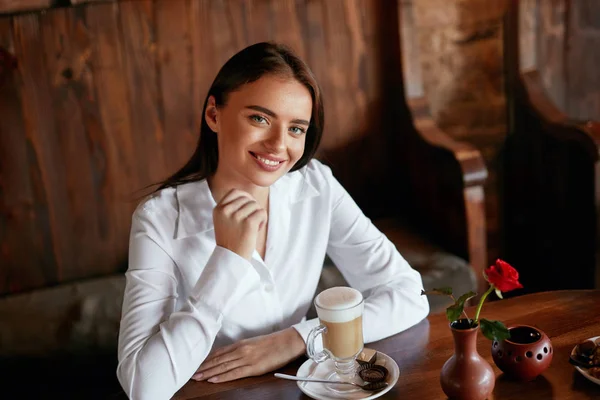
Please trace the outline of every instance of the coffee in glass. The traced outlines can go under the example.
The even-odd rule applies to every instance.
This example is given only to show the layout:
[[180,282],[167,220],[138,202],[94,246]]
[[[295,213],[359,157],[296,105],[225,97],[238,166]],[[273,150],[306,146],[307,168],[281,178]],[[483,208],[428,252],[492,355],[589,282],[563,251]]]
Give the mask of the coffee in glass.
[[[309,333],[307,341],[307,352],[310,358],[319,363],[331,358],[334,362],[335,371],[327,378],[332,381],[340,380],[347,381],[356,381],[356,358],[362,351],[364,346],[363,337],[362,317],[364,306],[364,301],[362,295],[358,290],[348,287],[332,287],[320,293],[315,300],[315,307],[321,324]],[[315,339],[322,334],[323,344],[323,351],[315,352]],[[353,387],[329,387],[335,391],[342,392],[355,391]]]

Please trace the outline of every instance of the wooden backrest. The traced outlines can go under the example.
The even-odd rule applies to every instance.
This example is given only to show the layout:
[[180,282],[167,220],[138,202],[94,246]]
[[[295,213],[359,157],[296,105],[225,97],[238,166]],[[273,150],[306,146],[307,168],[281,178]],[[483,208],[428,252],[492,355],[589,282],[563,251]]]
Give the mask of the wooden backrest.
[[423,141],[417,137],[403,93],[397,0],[262,0],[246,1],[120,0],[0,17],[0,47],[16,60],[17,69],[5,68],[1,73],[0,172],[2,176],[0,196],[1,295],[125,270],[130,220],[140,189],[169,175],[188,159],[196,144],[204,97],[218,69],[230,56],[251,43],[273,39],[292,46],[312,67],[324,91],[326,126],[319,158],[328,164],[367,214],[373,217],[408,213],[452,242],[459,253],[468,254],[461,175],[450,154],[442,150],[442,166],[452,178],[443,186],[437,186],[437,163],[419,156]]
[[505,243],[506,255],[522,273],[522,282],[527,291],[600,287],[599,241],[600,179],[600,126],[597,122],[572,120],[551,101],[541,77],[546,66],[530,60],[523,60],[520,43],[540,43],[541,39],[524,38],[523,35],[532,35],[532,31],[523,31],[519,2],[511,2],[506,25],[507,38],[506,45],[508,95],[509,103],[509,136],[505,147],[504,192]]

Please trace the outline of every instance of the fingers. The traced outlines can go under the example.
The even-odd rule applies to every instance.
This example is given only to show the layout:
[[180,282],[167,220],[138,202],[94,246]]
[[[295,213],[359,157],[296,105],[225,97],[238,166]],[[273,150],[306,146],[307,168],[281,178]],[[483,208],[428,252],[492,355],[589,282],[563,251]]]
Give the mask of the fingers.
[[203,372],[225,362],[229,362],[241,358],[243,355],[235,351],[239,347],[235,344],[218,350],[224,350],[222,351],[218,351],[211,355],[202,363],[197,371],[198,373]]
[[221,207],[224,214],[228,216],[232,215],[236,215],[237,212],[245,207],[249,206],[253,206],[258,207],[257,202],[245,196],[241,196],[231,201],[230,202],[222,205]]
[[249,201],[235,211],[233,214],[234,219],[241,222],[242,221],[257,211],[263,210],[256,201]]
[[[207,380],[211,382],[218,380],[220,380],[222,376],[234,370],[247,366],[247,359],[239,358],[231,361],[225,361],[212,368],[204,370],[194,375],[191,379],[198,380]],[[216,379],[212,378],[219,377]]]
[[219,205],[225,205],[236,199],[240,197],[245,197],[249,199],[254,200],[254,198],[248,193],[242,190],[238,189],[232,189],[220,200]]
[[257,226],[260,230],[264,224],[267,220],[267,214],[265,210],[261,208],[257,208],[246,217],[245,220],[252,226]]
[[251,215],[256,211],[263,211],[251,217],[248,222],[262,226],[262,225],[267,219],[266,213],[251,195],[239,189],[232,189],[221,201],[217,206],[216,209],[220,209],[224,215],[231,216],[236,220],[241,222]]
[[242,366],[231,370],[225,373],[213,377],[207,380],[212,383],[221,383],[230,381],[250,376],[258,375],[252,372],[252,367],[248,366]]

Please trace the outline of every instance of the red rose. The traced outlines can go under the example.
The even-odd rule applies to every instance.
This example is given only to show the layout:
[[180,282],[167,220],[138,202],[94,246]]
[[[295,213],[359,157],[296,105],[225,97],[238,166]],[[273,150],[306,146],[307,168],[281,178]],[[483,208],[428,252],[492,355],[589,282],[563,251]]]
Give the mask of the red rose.
[[485,272],[488,282],[502,292],[506,292],[523,287],[518,280],[520,274],[512,266],[502,260],[498,259],[495,264],[486,269]]

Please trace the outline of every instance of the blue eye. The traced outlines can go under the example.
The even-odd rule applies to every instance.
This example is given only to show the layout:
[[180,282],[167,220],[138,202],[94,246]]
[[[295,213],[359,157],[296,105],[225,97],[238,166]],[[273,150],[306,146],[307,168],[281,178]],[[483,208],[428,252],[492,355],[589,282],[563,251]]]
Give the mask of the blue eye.
[[266,118],[259,115],[253,115],[249,117],[251,120],[260,124],[268,123],[267,122]]
[[306,132],[303,128],[297,127],[291,127],[290,130],[294,135],[301,135],[305,133]]

